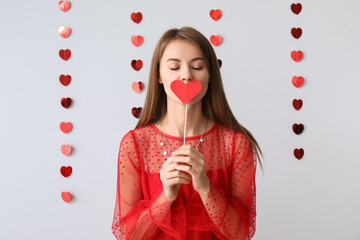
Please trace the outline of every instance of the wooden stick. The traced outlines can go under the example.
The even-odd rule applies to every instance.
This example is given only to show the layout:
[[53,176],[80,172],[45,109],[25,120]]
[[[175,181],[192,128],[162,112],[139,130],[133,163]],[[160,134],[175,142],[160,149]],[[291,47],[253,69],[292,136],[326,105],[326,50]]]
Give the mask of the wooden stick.
[[187,110],[188,104],[186,104],[185,114],[185,118],[184,131],[184,138],[183,145],[185,145],[186,133],[187,118]]

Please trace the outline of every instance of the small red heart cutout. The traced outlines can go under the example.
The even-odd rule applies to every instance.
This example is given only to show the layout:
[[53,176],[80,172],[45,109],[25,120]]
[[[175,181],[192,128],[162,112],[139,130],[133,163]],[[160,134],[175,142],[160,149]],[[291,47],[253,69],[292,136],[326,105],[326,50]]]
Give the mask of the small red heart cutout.
[[139,118],[142,110],[142,109],[140,106],[139,108],[133,107],[132,110],[132,114],[135,118]]
[[299,62],[302,58],[303,56],[303,52],[301,51],[292,51],[291,53],[291,57],[295,62]]
[[133,12],[132,14],[131,12],[131,17],[132,21],[138,24],[142,21],[143,16],[141,12],[136,12],[138,13]]
[[70,35],[71,31],[71,28],[66,26],[67,27],[61,26],[60,26],[58,30],[59,35],[64,38],[66,38]]
[[64,123],[66,122],[61,122],[60,127],[61,131],[63,131],[65,133],[69,133],[72,129],[72,123],[68,122]]
[[218,64],[220,69],[222,65],[222,60],[220,59],[218,59]]
[[62,74],[61,76],[60,74],[59,80],[62,85],[66,86],[70,84],[71,82],[71,77],[70,75],[66,75],[66,76]]
[[61,11],[66,12],[70,9],[71,3],[70,1],[59,1],[58,5]]
[[131,63],[132,68],[137,71],[138,71],[142,68],[143,64],[142,60],[132,60]]
[[222,15],[222,11],[218,9],[216,10],[212,9],[210,12],[210,16],[213,20],[217,21],[216,20],[220,19],[220,18]]
[[301,147],[300,149],[295,149],[294,152],[295,157],[300,160],[303,156],[304,155],[304,151]]
[[72,146],[68,144],[67,145],[63,144],[61,147],[61,150],[64,155],[69,156],[72,150]]
[[67,60],[71,57],[71,51],[69,49],[63,50],[65,49],[61,49],[59,52],[59,56],[64,60],[66,61]]
[[216,35],[211,35],[210,40],[211,43],[215,46],[217,46],[221,44],[222,42],[222,37],[223,36],[219,35],[214,36]]
[[299,14],[301,12],[302,8],[302,7],[301,3],[296,3],[298,4],[293,3],[292,5],[291,3],[291,9],[294,14]]
[[293,124],[292,130],[293,128],[294,133],[298,135],[302,133],[304,129],[304,125],[302,124]]
[[65,108],[71,107],[70,106],[72,102],[72,101],[70,97],[66,98],[62,97],[64,98],[61,98],[61,105]]
[[67,177],[71,175],[72,171],[72,167],[70,166],[67,167],[63,166],[62,166],[60,170],[61,174],[65,177]]
[[302,105],[303,105],[303,101],[300,99],[296,100],[298,99],[294,99],[293,102],[293,107],[297,110],[301,109]]
[[297,39],[301,37],[302,33],[302,29],[300,28],[292,28],[291,31],[292,36]]
[[189,102],[201,91],[202,85],[200,81],[195,79],[190,81],[186,84],[182,81],[180,80],[176,80],[171,83],[170,87],[171,89],[174,93],[181,101],[185,105]]
[[139,93],[143,90],[143,88],[144,84],[141,82],[133,82],[132,84],[132,88],[134,92]]
[[134,46],[139,47],[143,42],[143,37],[140,35],[134,35],[131,37],[131,41]]
[[62,199],[67,203],[70,202],[71,198],[71,194],[68,192],[62,192],[61,195]]
[[296,87],[298,88],[302,86],[304,82],[304,78],[300,76],[299,77],[293,76],[292,79],[292,84]]

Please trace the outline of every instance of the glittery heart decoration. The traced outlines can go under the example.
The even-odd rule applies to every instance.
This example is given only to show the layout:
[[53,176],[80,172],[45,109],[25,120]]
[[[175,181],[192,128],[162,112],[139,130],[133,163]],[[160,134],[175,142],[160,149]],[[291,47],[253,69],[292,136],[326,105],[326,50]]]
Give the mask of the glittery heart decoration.
[[70,35],[71,31],[71,28],[66,26],[67,27],[61,26],[60,26],[58,30],[59,35],[64,38],[66,38]]
[[71,175],[72,171],[72,167],[70,166],[67,167],[63,166],[62,166],[60,170],[61,174],[65,177],[67,177]]
[[302,86],[304,82],[304,78],[300,76],[299,77],[295,76],[293,76],[292,79],[292,84],[296,87],[298,88]]
[[69,1],[59,1],[58,5],[61,11],[66,12],[70,9],[71,5],[71,2]]
[[136,12],[138,13],[133,12],[132,14],[131,12],[131,17],[132,21],[138,24],[142,21],[143,16],[141,12]]
[[137,107],[133,107],[132,110],[132,114],[135,118],[139,118],[141,113],[142,109],[141,107],[135,108]]
[[211,43],[215,46],[216,46],[220,45],[222,41],[222,37],[223,36],[219,35],[214,36],[216,35],[211,35],[210,40]]
[[210,16],[213,20],[217,21],[222,15],[222,11],[218,9],[216,10],[212,9],[210,12]]
[[68,192],[63,192],[62,191],[61,196],[64,202],[65,201],[66,203],[70,202],[71,198],[71,194]]
[[299,149],[294,149],[294,156],[298,159],[300,160],[302,158],[304,154],[304,150],[301,148]]
[[64,123],[66,122],[61,122],[60,127],[61,131],[65,133],[69,133],[72,129],[72,123],[68,122]]
[[144,84],[140,81],[141,82],[133,82],[131,86],[132,86],[133,91],[137,93],[140,93],[143,89]]
[[218,59],[218,64],[220,69],[222,65],[222,60],[220,59]]
[[295,62],[299,62],[302,58],[303,56],[303,52],[301,51],[292,51],[291,53],[291,57]]
[[201,91],[202,85],[200,81],[195,79],[190,81],[186,84],[182,81],[180,80],[176,80],[171,83],[170,87],[171,89],[174,93],[181,101],[185,105],[189,102]]
[[72,150],[72,146],[68,144],[67,145],[63,144],[61,147],[61,149],[62,153],[66,156],[69,156]]
[[139,47],[143,42],[143,37],[140,35],[134,35],[131,37],[131,41],[134,46]]
[[131,63],[132,68],[137,71],[138,71],[142,68],[143,64],[142,60],[132,60]]
[[302,33],[302,29],[300,28],[292,28],[291,31],[292,36],[297,39],[301,37]]
[[61,49],[59,52],[59,56],[64,60],[66,61],[67,60],[71,57],[71,51],[69,49],[63,50],[65,49]]
[[302,124],[293,124],[292,130],[293,128],[294,133],[298,135],[302,133],[304,129],[304,125]]
[[62,85],[66,86],[70,84],[71,82],[71,76],[69,75],[62,75],[64,74],[60,75],[59,80]]
[[70,97],[66,98],[62,97],[64,98],[61,98],[61,105],[65,108],[71,107],[70,106],[72,102],[72,101]]
[[302,7],[301,3],[296,3],[298,4],[293,3],[292,5],[291,3],[291,9],[294,14],[299,14],[301,12],[302,8]]
[[300,99],[294,99],[293,102],[293,107],[297,110],[301,109],[302,105],[303,105],[303,101]]

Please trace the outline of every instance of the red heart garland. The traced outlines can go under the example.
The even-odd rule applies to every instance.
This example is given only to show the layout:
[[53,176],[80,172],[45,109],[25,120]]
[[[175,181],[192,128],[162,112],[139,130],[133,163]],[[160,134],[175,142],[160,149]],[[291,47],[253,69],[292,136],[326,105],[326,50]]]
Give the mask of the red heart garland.
[[138,13],[133,12],[132,14],[131,12],[131,17],[132,21],[138,24],[142,21],[143,16],[141,12],[136,12]]
[[63,131],[65,133],[69,133],[72,129],[72,123],[69,122],[65,123],[66,122],[61,122],[60,127],[61,131]]
[[62,199],[66,202],[68,202],[66,203],[70,202],[71,198],[71,194],[68,192],[62,192],[61,195]]
[[65,145],[64,144],[61,146],[61,150],[64,155],[69,156],[72,150],[71,144],[70,146],[69,144]]
[[58,5],[61,11],[66,12],[70,9],[71,3],[70,1],[59,1]]
[[144,84],[140,81],[141,82],[133,82],[132,84],[132,88],[134,92],[139,93],[143,90],[143,88]]
[[216,10],[212,9],[210,12],[210,16],[213,20],[217,21],[222,15],[222,11],[218,9]]
[[72,167],[70,166],[67,167],[63,166],[62,166],[60,170],[61,174],[65,177],[67,177],[71,175],[72,171]]
[[138,71],[142,68],[143,64],[142,60],[132,60],[131,63],[132,68],[137,71]]
[[300,76],[299,77],[293,76],[292,80],[292,84],[296,87],[298,88],[302,86],[304,82],[304,78]]
[[190,81],[186,84],[182,81],[180,80],[176,80],[171,83],[170,87],[171,89],[174,93],[181,101],[185,105],[189,102],[201,91],[202,85],[200,81],[195,79]]
[[59,80],[62,85],[66,86],[70,84],[71,82],[71,77],[70,75],[66,75],[66,76],[62,74],[61,76],[60,74]]
[[60,26],[58,30],[59,35],[64,38],[66,38],[70,35],[71,31],[71,28],[66,26],[67,27],[61,26]]
[[291,9],[293,13],[298,14],[301,12],[302,8],[302,7],[301,3],[296,3],[298,4],[293,3],[292,5],[291,3]]
[[132,110],[132,114],[135,118],[139,118],[142,110],[142,109],[140,106],[139,108],[133,107]]
[[302,124],[293,124],[292,130],[293,128],[294,133],[298,135],[302,133],[304,129],[304,125]]
[[71,98],[70,97],[68,98],[63,98],[65,97],[61,98],[61,105],[65,108],[71,107],[70,106],[72,102]]
[[303,52],[301,51],[292,51],[291,53],[291,57],[295,62],[299,62],[302,58],[303,56]]
[[303,156],[304,155],[304,151],[301,147],[300,149],[294,149],[294,154],[296,158],[300,160]]
[[222,37],[223,36],[219,35],[214,36],[216,35],[211,35],[210,40],[211,43],[215,46],[216,46],[220,45],[222,41]]
[[71,51],[69,49],[63,50],[65,49],[61,49],[59,52],[59,56],[64,60],[66,61],[67,60],[71,57]]
[[303,101],[300,99],[296,100],[295,98],[293,101],[293,107],[297,110],[301,109],[302,105],[303,105]]
[[218,59],[219,68],[221,68],[222,64],[222,60],[220,59]]
[[140,35],[134,35],[131,37],[131,41],[134,46],[139,47],[143,42],[143,37]]
[[292,28],[291,31],[292,36],[297,39],[301,37],[302,33],[302,29],[300,28]]

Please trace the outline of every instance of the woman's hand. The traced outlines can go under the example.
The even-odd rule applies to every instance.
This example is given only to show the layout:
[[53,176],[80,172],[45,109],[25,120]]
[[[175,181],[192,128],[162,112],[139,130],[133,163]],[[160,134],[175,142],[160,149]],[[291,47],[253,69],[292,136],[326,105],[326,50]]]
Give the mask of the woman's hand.
[[205,164],[203,154],[197,150],[197,149],[190,145],[183,145],[177,150],[173,153],[172,157],[175,164],[174,168],[190,174],[193,182],[193,186],[194,190],[198,192],[203,200],[209,192],[210,186],[210,182],[206,172]]
[[187,184],[191,181],[191,176],[188,174],[182,171],[177,170],[175,167],[176,164],[173,161],[173,157],[175,156],[171,156],[168,160],[164,162],[160,171],[160,178],[163,186],[164,192],[167,198],[170,205],[172,204],[172,203],[176,198],[179,190],[181,186],[182,183]]

